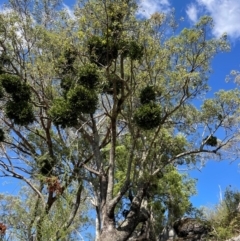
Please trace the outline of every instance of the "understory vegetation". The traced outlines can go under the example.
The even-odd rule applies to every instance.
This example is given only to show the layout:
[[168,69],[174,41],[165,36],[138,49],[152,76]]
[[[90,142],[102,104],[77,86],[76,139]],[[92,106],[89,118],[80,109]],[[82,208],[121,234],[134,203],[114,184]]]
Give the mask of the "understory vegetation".
[[224,193],[222,200],[220,200],[219,204],[216,205],[211,207],[206,207],[202,209],[203,213],[202,212],[204,218],[208,221],[213,228],[210,239],[219,240],[226,240],[240,235],[240,192],[237,190],[232,189],[231,187],[227,187],[227,188]]

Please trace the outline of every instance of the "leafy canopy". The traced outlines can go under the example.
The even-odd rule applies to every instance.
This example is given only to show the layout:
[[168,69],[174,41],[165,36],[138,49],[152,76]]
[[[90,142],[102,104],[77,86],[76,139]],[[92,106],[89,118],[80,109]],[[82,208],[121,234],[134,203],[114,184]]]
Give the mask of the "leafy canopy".
[[[213,157],[224,159],[239,156],[239,90],[220,91],[210,99],[205,99],[205,94],[209,91],[208,80],[211,69],[211,60],[218,53],[230,50],[225,34],[218,39],[212,39],[209,34],[213,23],[210,17],[205,16],[192,28],[182,30],[179,35],[170,34],[176,25],[173,16],[156,12],[147,20],[136,18],[138,7],[136,2],[131,0],[79,1],[74,10],[73,17],[63,10],[59,0],[40,1],[24,0],[12,0],[7,4],[10,11],[0,12],[0,106],[1,176],[10,176],[24,181],[30,189],[29,195],[35,194],[34,206],[26,204],[19,209],[10,198],[18,217],[22,212],[32,220],[22,227],[26,240],[36,236],[38,240],[64,240],[78,230],[85,221],[80,219],[82,203],[87,200],[96,214],[96,240],[117,240],[124,241],[130,238],[156,240],[159,234],[159,228],[174,221],[192,208],[189,198],[194,192],[194,182],[178,172],[181,167],[185,169],[198,165]],[[19,203],[24,200],[19,193]],[[218,133],[223,133],[220,138]]]

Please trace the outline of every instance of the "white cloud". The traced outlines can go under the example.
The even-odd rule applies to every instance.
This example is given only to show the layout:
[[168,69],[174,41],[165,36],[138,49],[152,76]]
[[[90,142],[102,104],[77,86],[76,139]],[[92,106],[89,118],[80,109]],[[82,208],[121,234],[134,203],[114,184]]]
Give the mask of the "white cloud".
[[[19,49],[27,50],[31,41],[35,41],[30,36],[26,30],[25,26],[30,24],[31,28],[37,25],[37,23],[33,16],[30,14],[29,16],[23,15],[25,14],[20,14],[17,12],[12,8],[7,7],[3,5],[0,5],[0,15],[2,15],[6,21],[4,25],[8,33],[14,32],[17,40],[16,44],[18,45]],[[7,39],[6,37],[5,41],[10,43],[11,45],[12,41],[11,34],[9,36],[7,33]],[[19,18],[18,20],[14,18],[12,18],[14,16],[18,16]],[[11,17],[12,19],[10,22]]]
[[190,20],[195,23],[196,21],[197,23],[198,17],[198,13],[197,6],[194,4],[190,4],[192,5],[188,5],[187,8],[186,12]]
[[63,8],[71,19],[75,19],[74,10],[67,5],[63,3]]
[[159,1],[153,0],[140,0],[138,4],[139,5],[139,9],[137,15],[142,16],[140,17],[148,18],[153,14],[157,12],[169,12],[171,8],[170,9],[170,5],[169,0],[157,0]]
[[6,15],[11,13],[14,11],[10,8],[8,8],[3,5],[0,5],[0,14]]
[[[232,40],[240,39],[240,1],[238,0],[195,0],[195,4],[196,16],[197,16],[206,14],[211,16],[213,18],[214,22],[213,34],[217,37],[221,36],[225,31]],[[190,20],[194,22],[194,12],[188,11],[192,9],[188,7],[188,8],[186,12]]]

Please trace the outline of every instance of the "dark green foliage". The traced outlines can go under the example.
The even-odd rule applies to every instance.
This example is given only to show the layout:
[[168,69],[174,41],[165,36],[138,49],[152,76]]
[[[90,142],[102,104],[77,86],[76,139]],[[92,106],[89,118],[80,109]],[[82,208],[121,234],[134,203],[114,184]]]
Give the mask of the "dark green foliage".
[[142,90],[140,94],[140,100],[141,104],[147,104],[151,102],[154,102],[156,99],[156,95],[154,90],[153,87],[149,86],[148,86]]
[[99,66],[105,66],[109,64],[112,60],[117,58],[118,56],[118,48],[117,44],[114,44],[113,41],[109,40],[108,39],[108,43],[105,38],[101,38],[97,36],[94,36],[90,38],[88,42],[88,46],[90,57],[91,62],[95,63]]
[[77,56],[77,52],[75,48],[71,46],[70,48],[69,46],[69,48],[65,50],[64,55],[65,59],[65,63],[63,67],[63,72],[66,73],[73,72],[74,70],[74,66],[73,68],[74,60],[75,62]]
[[118,43],[118,44],[114,43],[114,40],[109,39],[108,41],[104,38],[102,37],[94,36],[89,39],[88,43],[88,47],[91,61],[99,66],[105,66],[109,64],[112,60],[117,58],[118,56],[118,50],[122,49],[123,53],[123,56],[128,57],[133,60],[140,60],[144,54],[143,51],[144,50],[142,45],[140,45],[135,41],[130,41],[129,43],[123,42]]
[[130,59],[135,60],[140,60],[142,58],[143,54],[143,46],[142,46],[136,43],[138,42],[135,41],[131,41],[128,45],[128,57],[129,55]]
[[92,36],[88,41],[88,47],[90,54],[94,53],[95,50],[95,54],[96,53],[100,52],[99,48],[101,48],[103,44],[102,43],[102,39],[100,37],[96,36]]
[[3,74],[5,72],[3,67],[9,65],[10,63],[10,59],[7,55],[7,54],[3,52],[0,56],[0,74]]
[[27,125],[33,122],[35,118],[34,117],[33,108],[32,104],[29,103],[25,101],[21,101],[17,102],[13,101],[8,101],[6,104],[6,113],[7,117],[13,120],[15,124],[22,125]]
[[4,91],[2,86],[0,82],[0,99],[4,97]]
[[56,71],[60,74],[65,74],[63,75],[71,74],[75,73],[74,63],[76,59],[78,54],[77,50],[73,45],[69,45],[66,49],[64,49],[63,53],[59,53],[59,52],[55,54],[55,57],[60,59],[58,61],[56,64]]
[[95,65],[91,64],[88,64],[84,66],[79,70],[79,78],[78,83],[81,84],[87,88],[92,89],[93,89],[98,85],[99,81],[99,76]]
[[31,97],[31,92],[30,87],[25,83],[20,81],[22,80],[17,76],[7,74],[3,74],[0,76],[0,80],[2,85],[7,93],[12,95],[12,97],[15,102],[24,101],[29,101]]
[[218,120],[221,121],[223,120],[223,116],[220,114],[218,114]]
[[93,91],[88,89],[83,86],[79,85],[77,85],[74,89],[70,89],[67,94],[66,99],[65,98],[61,98],[55,99],[49,113],[55,125],[61,125],[63,128],[75,126],[78,124],[78,116],[82,113],[92,113],[96,110],[98,101],[98,97],[96,93]]
[[206,141],[206,145],[212,146],[213,147],[217,146],[217,137],[211,135],[210,137],[207,137],[203,140]]
[[142,45],[140,45],[135,41],[125,42],[127,41],[120,41],[118,45],[119,49],[120,50],[121,50],[123,57],[128,57],[132,60],[140,60],[142,57],[144,53],[143,51],[144,49]]
[[9,94],[13,94],[20,90],[21,88],[21,81],[19,77],[14,75],[7,74],[4,74],[0,75],[0,80],[2,84],[2,85],[7,93]]
[[103,92],[108,94],[113,95],[114,91],[114,82],[116,82],[116,92],[117,96],[119,94],[122,87],[122,82],[116,75],[112,74],[107,77],[108,81],[108,83],[104,86],[103,91]]
[[152,129],[158,126],[161,122],[161,110],[160,106],[154,103],[148,103],[150,104],[145,104],[138,108],[135,113],[134,116],[134,120],[139,127],[143,129],[148,130]]
[[47,176],[51,175],[53,167],[53,165],[46,159],[47,160],[43,160],[42,164],[41,162],[40,172],[42,175]]
[[0,127],[0,142],[3,142],[5,138],[4,132]]
[[76,58],[76,50],[73,48],[69,48],[65,51],[64,56],[65,57],[67,61],[65,62],[69,65],[73,65],[74,62]]
[[69,104],[74,111],[84,113],[94,113],[97,107],[98,99],[98,97],[96,93],[95,92],[84,87],[79,85],[69,91],[67,96],[69,103]]
[[14,101],[18,102],[19,101],[29,101],[31,97],[31,92],[30,87],[26,84],[24,83],[23,85],[22,83],[18,91],[14,93],[12,93],[12,97]]
[[7,117],[13,120],[15,124],[22,125],[27,125],[33,122],[34,121],[33,106],[28,102],[31,98],[31,90],[29,86],[24,82],[21,82],[21,81],[20,77],[14,75],[6,74],[2,74],[0,77],[1,86],[4,88],[7,93],[11,95],[12,99],[12,101],[8,101],[6,104],[6,113]]
[[128,50],[129,46],[128,47],[128,42],[127,42],[124,40],[119,40],[118,44],[118,48],[120,52],[123,57],[127,57],[129,52]]
[[61,87],[64,91],[64,95],[66,95],[66,94],[70,89],[71,88],[73,83],[73,79],[72,76],[66,75],[61,81],[60,85]]
[[7,54],[3,52],[0,57],[0,66],[8,65],[10,63],[10,59],[8,55]]
[[78,122],[77,117],[77,113],[71,108],[69,104],[66,100],[62,98],[59,98],[54,100],[53,105],[50,110],[49,113],[52,119],[53,119],[53,123],[56,125],[60,125],[64,128],[67,127],[76,126]]
[[50,176],[52,173],[54,165],[54,161],[48,156],[50,155],[44,155],[39,157],[38,157],[36,161],[41,175],[46,176]]

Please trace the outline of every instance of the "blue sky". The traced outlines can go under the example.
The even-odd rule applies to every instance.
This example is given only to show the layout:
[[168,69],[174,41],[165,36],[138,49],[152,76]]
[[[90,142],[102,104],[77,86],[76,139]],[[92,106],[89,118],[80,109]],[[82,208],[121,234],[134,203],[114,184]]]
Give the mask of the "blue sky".
[[[213,72],[209,80],[210,85],[212,89],[209,95],[220,89],[228,89],[235,88],[234,82],[226,83],[225,79],[232,69],[240,70],[240,0],[140,0],[139,3],[141,7],[139,14],[147,18],[153,13],[157,11],[169,12],[174,8],[177,21],[183,19],[180,23],[179,30],[185,27],[190,27],[203,15],[209,15],[213,18],[215,26],[212,30],[212,37],[218,37],[225,32],[226,32],[231,43],[231,51],[228,53],[224,53],[220,54],[214,59],[212,64]],[[220,197],[220,188],[222,191],[229,185],[240,190],[240,176],[239,159],[232,163],[228,161],[216,162],[211,160],[200,170],[195,170],[190,172],[191,176],[198,179],[197,187],[198,191],[198,195],[192,198],[193,204],[197,206],[213,204],[218,202]],[[6,190],[10,193],[15,193],[19,186],[8,179],[1,179],[0,184],[0,192]],[[70,12],[75,2],[65,0],[65,6]],[[0,0],[0,4],[6,1]]]
[[[232,83],[234,82],[226,83],[225,79],[231,70],[240,70],[240,0],[157,0],[143,0],[139,2],[142,6],[142,15],[148,17],[156,11],[162,11],[167,12],[174,8],[175,10],[175,15],[177,20],[184,18],[179,27],[179,31],[183,27],[190,27],[203,15],[208,15],[212,17],[214,21],[214,27],[212,30],[212,37],[219,37],[225,32],[227,33],[231,46],[231,52],[219,54],[213,61],[212,66],[213,72],[210,77],[209,82],[212,91],[207,95],[210,96],[220,89],[229,89],[237,87]],[[219,202],[221,196],[220,192],[223,192],[227,186],[238,189],[240,190],[240,174],[239,159],[231,163],[227,161],[218,162],[209,160],[201,170],[194,170],[190,172],[191,176],[198,179],[197,185],[198,195],[194,196],[192,199],[193,204],[197,206],[211,206]]]

